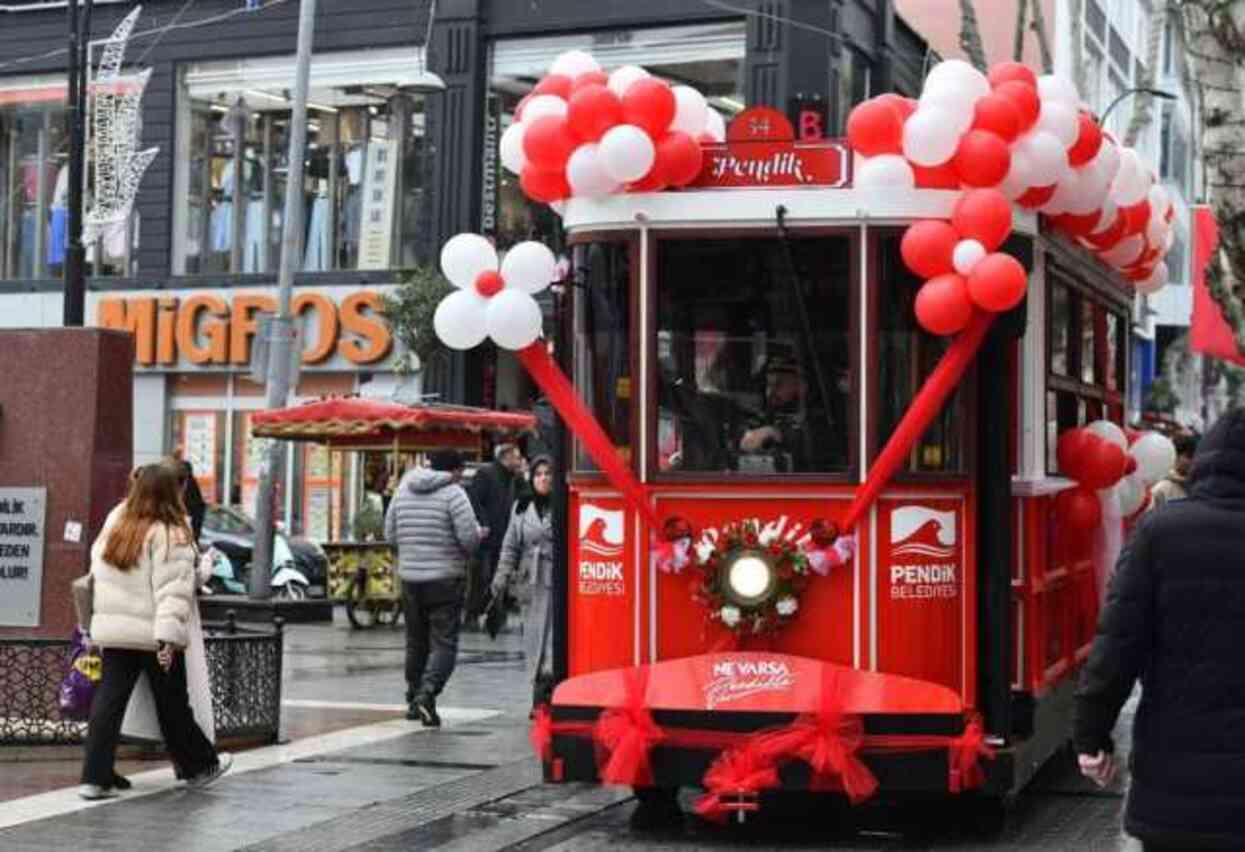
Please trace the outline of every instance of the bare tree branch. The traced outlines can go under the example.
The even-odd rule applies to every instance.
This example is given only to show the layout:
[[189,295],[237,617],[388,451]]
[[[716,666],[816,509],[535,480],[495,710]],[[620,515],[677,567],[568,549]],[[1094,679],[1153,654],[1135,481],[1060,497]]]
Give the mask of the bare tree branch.
[[1020,0],[1017,4],[1017,16],[1014,34],[1014,38],[1013,61],[1019,62],[1023,62],[1024,52],[1025,29],[1027,13],[1028,0]]
[[1050,45],[1040,0],[1033,0],[1032,4],[1033,16],[1031,27],[1037,36],[1043,71],[1046,75],[1053,73],[1054,68]]
[[975,10],[972,0],[960,0],[961,15],[960,46],[973,65],[983,73],[987,71],[987,64]]

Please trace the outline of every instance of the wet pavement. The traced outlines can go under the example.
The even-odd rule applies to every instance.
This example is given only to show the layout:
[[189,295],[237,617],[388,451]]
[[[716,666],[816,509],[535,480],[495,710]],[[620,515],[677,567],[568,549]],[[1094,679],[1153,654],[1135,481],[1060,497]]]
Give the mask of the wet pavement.
[[[904,819],[878,808],[775,813],[738,825],[716,826],[691,817],[643,830],[635,823],[637,804],[627,791],[583,785],[544,785],[526,738],[530,690],[523,681],[520,635],[507,632],[494,641],[479,633],[464,633],[459,666],[439,702],[446,725],[433,731],[403,719],[402,632],[383,628],[354,632],[341,623],[287,628],[282,733],[289,743],[238,753],[234,771],[208,790],[190,791],[176,785],[163,761],[126,761],[136,788],[122,799],[89,806],[75,797],[78,754],[60,749],[52,760],[0,763],[0,850],[259,850],[301,852],[348,850],[569,850],[618,849],[655,850],[821,848],[849,850],[933,849],[1140,850],[1118,827],[1125,780],[1102,792],[1078,777],[1068,756],[1050,766],[1021,798],[1001,836],[979,839],[970,825]],[[695,792],[684,791],[685,811]]]

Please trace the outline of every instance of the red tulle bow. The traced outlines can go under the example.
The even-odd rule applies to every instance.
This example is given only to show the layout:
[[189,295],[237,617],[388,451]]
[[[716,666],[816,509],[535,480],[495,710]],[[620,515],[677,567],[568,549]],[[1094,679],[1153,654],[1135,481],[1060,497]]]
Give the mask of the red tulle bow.
[[547,705],[541,705],[535,709],[531,729],[529,733],[529,740],[538,757],[542,761],[548,761],[552,753],[553,727],[552,715]]
[[722,752],[709,768],[702,779],[707,793],[699,798],[694,807],[696,813],[709,820],[723,822],[731,810],[737,809],[738,805],[728,801],[733,798],[756,796],[763,790],[777,787],[779,783],[778,771],[773,761],[753,743]]
[[812,771],[811,788],[815,790],[843,790],[854,804],[872,797],[878,786],[876,778],[857,756],[865,737],[863,723],[859,716],[844,716],[834,712],[800,716],[790,725],[765,737],[762,748],[776,760],[798,759],[808,764]]
[[625,683],[625,705],[605,710],[597,721],[593,735],[601,755],[599,774],[604,783],[631,786],[647,786],[652,780],[649,750],[663,738],[663,733],[644,704],[647,685],[647,669],[630,669],[623,672]]
[[995,759],[995,751],[985,741],[984,731],[979,719],[973,719],[966,726],[963,734],[954,740],[949,747],[952,771],[951,785],[953,792],[977,788],[983,785],[986,779],[984,770],[980,764],[979,758]]

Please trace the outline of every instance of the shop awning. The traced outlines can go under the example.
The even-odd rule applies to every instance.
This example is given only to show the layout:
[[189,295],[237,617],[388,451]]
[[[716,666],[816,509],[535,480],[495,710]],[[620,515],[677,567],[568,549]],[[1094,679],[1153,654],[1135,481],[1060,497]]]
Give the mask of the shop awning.
[[501,412],[481,408],[435,404],[405,405],[398,403],[354,397],[335,397],[277,410],[257,412],[251,418],[252,436],[323,443],[341,449],[399,449],[419,451],[450,447],[478,451],[483,436],[512,437],[536,430],[536,418],[527,412]]

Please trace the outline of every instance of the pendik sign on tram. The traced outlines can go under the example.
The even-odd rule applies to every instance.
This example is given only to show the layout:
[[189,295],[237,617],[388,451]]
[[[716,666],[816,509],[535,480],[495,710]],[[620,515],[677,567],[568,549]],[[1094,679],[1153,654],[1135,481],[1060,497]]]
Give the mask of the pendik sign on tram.
[[704,146],[704,163],[698,178],[689,185],[697,189],[824,187],[844,187],[850,182],[851,153],[845,140],[813,138],[797,142],[793,127],[785,115],[772,108],[752,108],[730,125],[725,144]]

